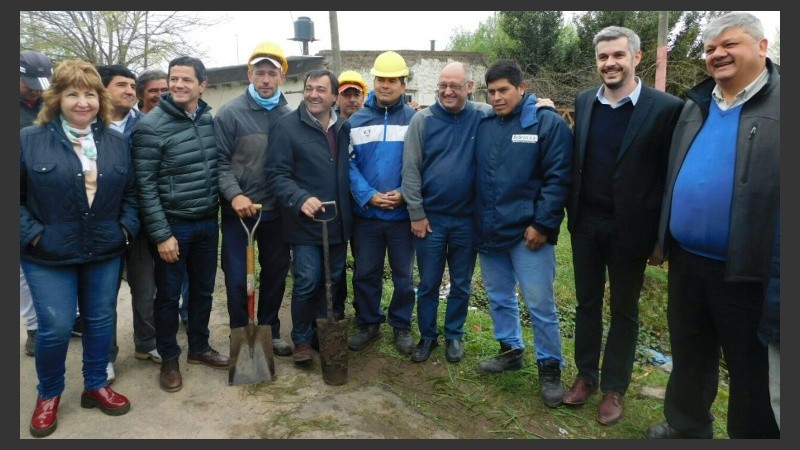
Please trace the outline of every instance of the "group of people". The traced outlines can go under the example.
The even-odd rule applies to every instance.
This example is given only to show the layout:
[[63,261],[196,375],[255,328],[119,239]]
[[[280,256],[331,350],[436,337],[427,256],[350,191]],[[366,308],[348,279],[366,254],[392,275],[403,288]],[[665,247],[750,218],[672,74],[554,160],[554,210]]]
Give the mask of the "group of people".
[[[206,86],[206,69],[198,58],[183,56],[171,60],[167,73],[146,72],[138,78],[124,67],[96,68],[80,60],[63,60],[49,79],[29,64],[32,52],[21,52],[21,123],[32,100],[23,91],[38,89],[43,100],[34,125],[20,131],[20,261],[40,324],[34,345],[39,389],[29,431],[38,438],[53,433],[64,382],[64,361],[77,308],[83,318],[84,407],[119,416],[130,409],[129,399],[111,389],[105,371],[114,342],[116,300],[124,262],[133,298],[135,357],[160,362],[159,386],[168,393],[182,389],[178,342],[179,300],[188,279],[188,362],[228,369],[228,358],[210,347],[208,326],[220,236],[230,327],[247,325],[244,225],[260,220],[257,237],[261,270],[257,322],[271,327],[274,353],[305,364],[319,347],[315,318],[326,318],[324,253],[328,253],[336,319],[345,318],[347,243],[353,252],[353,304],[357,329],[347,348],[360,352],[381,337],[381,324],[388,321],[397,351],[419,364],[429,360],[443,333],[445,360],[456,364],[466,356],[463,339],[475,264],[479,262],[499,351],[476,367],[484,375],[524,368],[524,343],[519,300],[530,315],[540,395],[547,406],[581,405],[600,390],[597,422],[608,426],[620,420],[632,372],[639,329],[638,302],[646,265],[669,262],[667,315],[673,361],[664,408],[666,420],[647,429],[647,438],[712,437],[710,406],[716,396],[720,354],[725,356],[730,377],[728,432],[732,438],[779,437],[779,76],[769,57],[761,22],[749,13],[731,12],[711,21],[702,35],[709,78],[688,92],[686,101],[644,85],[635,72],[642,56],[638,34],[626,27],[608,26],[593,37],[600,85],[576,95],[574,132],[548,101],[526,91],[525,74],[514,60],[500,59],[485,74],[488,104],[472,101],[475,83],[465,62],[449,62],[439,73],[436,102],[425,109],[408,103],[404,95],[410,71],[401,54],[382,52],[372,64],[373,91],[356,71],[311,70],[305,77],[302,103],[292,111],[280,89],[289,67],[281,47],[268,41],[258,45],[248,59],[248,87],[212,117],[201,96]],[[565,364],[554,291],[555,248],[565,216],[572,246],[576,297],[575,380],[566,392],[560,379]],[[291,266],[291,345],[281,338],[278,314]],[[438,325],[439,289],[446,269],[451,277],[442,327]],[[383,279],[387,258],[394,290],[383,309]],[[336,216],[327,223],[327,250],[317,216],[333,206]],[[603,301],[608,278],[610,323],[604,340]],[[419,341],[411,339],[415,307]],[[420,279],[415,292],[413,277],[415,263]],[[137,89],[142,103],[134,109]]]

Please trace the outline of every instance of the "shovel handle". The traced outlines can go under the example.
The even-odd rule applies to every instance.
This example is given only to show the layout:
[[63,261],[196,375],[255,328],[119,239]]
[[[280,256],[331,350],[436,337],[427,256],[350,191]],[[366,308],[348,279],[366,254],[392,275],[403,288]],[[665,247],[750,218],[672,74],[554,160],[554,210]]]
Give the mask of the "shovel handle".
[[[239,219],[245,231],[247,237],[246,254],[246,276],[247,298],[247,310],[250,323],[255,323],[255,253],[254,248],[255,232],[261,219],[260,212],[257,219],[252,229],[247,227],[244,221],[241,217]],[[262,204],[254,203],[253,205],[259,212],[262,208]]]

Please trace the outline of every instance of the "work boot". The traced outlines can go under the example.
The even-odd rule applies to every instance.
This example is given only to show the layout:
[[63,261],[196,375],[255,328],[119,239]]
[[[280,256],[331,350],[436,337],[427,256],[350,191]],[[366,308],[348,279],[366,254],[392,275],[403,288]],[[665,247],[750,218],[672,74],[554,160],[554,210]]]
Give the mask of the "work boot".
[[24,347],[24,351],[27,356],[35,356],[35,347],[37,332],[37,330],[27,330],[27,337],[26,342]]
[[510,370],[520,370],[523,366],[523,357],[524,349],[522,348],[514,349],[508,345],[500,341],[500,348],[498,356],[484,361],[480,362],[478,367],[478,371],[483,374],[494,373],[499,373]]
[[548,407],[553,408],[560,406],[564,396],[564,389],[561,383],[561,374],[560,361],[551,358],[537,361],[540,389],[540,393],[545,402]]
[[159,379],[160,387],[167,392],[176,392],[182,388],[182,378],[179,367],[179,362],[177,358],[170,360],[162,360]]
[[359,351],[367,347],[371,343],[381,337],[380,324],[369,324],[359,330],[350,340],[348,344],[348,349],[355,351]]
[[409,330],[394,328],[394,340],[397,350],[401,353],[405,355],[411,355],[411,354],[415,347]]

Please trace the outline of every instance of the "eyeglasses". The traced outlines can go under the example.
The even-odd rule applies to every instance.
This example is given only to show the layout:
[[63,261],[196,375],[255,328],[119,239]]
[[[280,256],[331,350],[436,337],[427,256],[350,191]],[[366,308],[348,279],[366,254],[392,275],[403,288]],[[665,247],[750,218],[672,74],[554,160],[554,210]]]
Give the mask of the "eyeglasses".
[[469,80],[461,84],[455,83],[439,83],[437,86],[439,91],[446,91],[448,88],[453,91],[459,91],[466,87],[469,83]]

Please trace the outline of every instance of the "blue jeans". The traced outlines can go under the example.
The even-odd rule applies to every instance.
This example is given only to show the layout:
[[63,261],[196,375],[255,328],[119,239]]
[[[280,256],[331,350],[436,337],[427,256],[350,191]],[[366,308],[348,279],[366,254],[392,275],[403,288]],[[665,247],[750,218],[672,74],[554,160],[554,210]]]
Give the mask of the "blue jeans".
[[554,359],[563,365],[562,351],[559,325],[553,289],[555,273],[555,253],[553,245],[547,244],[537,250],[528,250],[523,239],[506,251],[479,253],[481,272],[488,298],[496,339],[516,349],[525,347],[523,339],[519,311],[519,303],[516,296],[518,282],[531,320],[537,361],[547,359]]
[[33,300],[38,319],[38,328],[35,353],[36,368],[39,381],[37,388],[40,398],[51,398],[62,394],[65,386],[66,357],[75,320],[76,307],[80,308],[84,328],[82,337],[84,390],[97,390],[107,385],[106,367],[109,361],[109,350],[112,340],[117,299],[117,292],[122,257],[118,256],[100,261],[60,266],[47,266],[24,260],[21,263]]
[[178,358],[182,352],[177,342],[177,333],[179,326],[179,304],[185,272],[189,276],[189,317],[187,331],[189,354],[201,354],[211,349],[208,341],[210,333],[208,326],[212,304],[212,295],[214,290],[218,253],[219,228],[216,216],[204,219],[192,220],[170,219],[171,231],[178,242],[180,251],[179,260],[174,263],[168,263],[162,260],[155,245],[150,245],[151,253],[155,263],[155,280],[157,289],[154,308],[157,349],[163,360],[168,361]]
[[472,218],[428,213],[427,218],[432,231],[422,239],[414,238],[417,262],[420,280],[417,290],[417,307],[418,325],[421,338],[431,340],[436,339],[439,334],[437,324],[437,314],[439,303],[439,292],[446,263],[450,274],[450,288],[446,304],[444,330],[445,339],[461,339],[463,335],[463,326],[467,317],[472,278],[476,260],[476,252],[473,245],[474,239]]
[[355,268],[353,277],[354,299],[356,313],[356,322],[361,329],[367,325],[385,323],[387,319],[381,308],[384,264],[387,253],[394,287],[388,310],[388,323],[395,329],[410,330],[415,298],[412,276],[413,270],[414,248],[413,235],[410,230],[410,220],[388,221],[355,217],[352,244]]
[[[314,328],[316,318],[327,318],[327,303],[326,299],[323,246],[314,245],[293,245],[294,272],[291,310],[293,327],[291,337],[295,346],[306,343],[311,343],[314,337]],[[336,284],[340,279],[345,267],[346,259],[346,243],[329,245],[329,251],[331,286],[332,297],[337,289]]]
[[[258,262],[260,266],[259,289],[256,311],[258,325],[271,325],[272,338],[280,338],[279,310],[282,303],[289,266],[289,245],[284,241],[280,216],[276,216],[269,220],[262,220],[255,231],[256,244],[258,248]],[[238,215],[223,213],[221,223],[222,233],[221,261],[225,279],[230,328],[245,327],[249,322],[247,306],[247,267],[246,253],[247,237]],[[255,217],[242,219],[250,231],[256,221]]]

